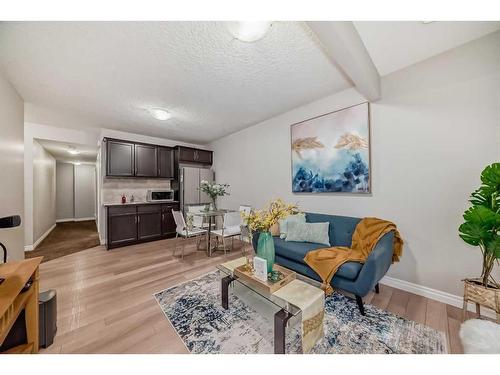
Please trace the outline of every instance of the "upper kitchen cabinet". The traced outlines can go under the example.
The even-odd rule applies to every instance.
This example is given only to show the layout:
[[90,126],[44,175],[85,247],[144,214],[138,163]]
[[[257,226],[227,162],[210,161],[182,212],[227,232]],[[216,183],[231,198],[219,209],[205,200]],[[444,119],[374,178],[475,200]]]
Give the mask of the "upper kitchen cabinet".
[[173,150],[169,148],[159,147],[158,150],[158,177],[163,178],[174,178],[174,163]]
[[178,159],[179,163],[192,163],[208,165],[212,165],[212,151],[191,148],[189,147],[177,146]]
[[158,177],[158,156],[157,147],[152,145],[135,144],[135,177]]
[[135,151],[135,146],[133,143],[116,140],[106,140],[106,144],[107,166],[106,171],[108,176],[127,177],[133,177],[135,174],[134,155]]

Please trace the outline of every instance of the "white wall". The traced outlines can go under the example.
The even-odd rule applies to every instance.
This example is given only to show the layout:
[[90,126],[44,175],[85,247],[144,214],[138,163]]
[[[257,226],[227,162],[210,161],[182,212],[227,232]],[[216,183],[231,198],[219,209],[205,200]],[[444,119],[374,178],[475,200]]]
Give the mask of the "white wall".
[[33,141],[33,238],[35,243],[56,224],[56,162],[53,156],[44,149],[37,141]]
[[[6,79],[0,73],[0,156],[2,171],[2,176],[0,184],[0,217],[15,215],[20,215],[22,222],[20,227],[0,230],[0,240],[6,247],[8,251],[8,261],[24,259],[23,244],[24,221],[23,172],[23,131],[24,116],[23,101],[16,91]],[[3,257],[0,256],[0,262],[3,262]]]
[[74,172],[74,209],[75,219],[85,219],[94,218],[96,214],[95,209],[96,205],[95,178],[95,165],[82,164],[80,165],[75,165]]
[[486,165],[500,160],[500,39],[500,32],[491,35],[382,78],[382,99],[371,106],[372,195],[302,194],[291,194],[290,141],[290,124],[365,101],[357,92],[351,89],[306,105],[224,138],[213,143],[217,181],[231,184],[231,195],[222,199],[220,205],[224,207],[236,207],[240,204],[249,204],[260,208],[271,199],[280,197],[290,202],[297,202],[304,211],[361,217],[374,216],[390,220],[396,223],[405,241],[405,247],[401,262],[391,266],[389,276],[456,295],[462,295],[461,278],[480,275],[481,258],[478,250],[465,244],[458,236],[457,229],[461,222],[470,192],[479,186],[479,174]]
[[74,164],[57,161],[56,166],[56,220],[70,220],[74,219]]

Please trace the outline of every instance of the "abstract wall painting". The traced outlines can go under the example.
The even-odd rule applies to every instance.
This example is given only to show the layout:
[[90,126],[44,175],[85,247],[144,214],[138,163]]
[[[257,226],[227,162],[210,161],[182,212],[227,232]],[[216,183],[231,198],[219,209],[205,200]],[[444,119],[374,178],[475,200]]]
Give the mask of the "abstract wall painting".
[[292,175],[292,192],[297,193],[370,193],[370,134],[369,103],[364,103],[323,115],[291,125]]

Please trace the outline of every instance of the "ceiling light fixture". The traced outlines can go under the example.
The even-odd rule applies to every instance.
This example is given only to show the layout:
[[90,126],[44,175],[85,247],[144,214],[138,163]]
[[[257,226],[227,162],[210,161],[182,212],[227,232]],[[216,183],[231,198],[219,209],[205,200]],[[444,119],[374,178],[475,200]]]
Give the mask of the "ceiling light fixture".
[[81,165],[81,162],[75,162],[74,165],[78,165],[77,166]]
[[169,119],[173,116],[168,111],[162,108],[153,108],[149,109],[150,114],[156,119],[162,121],[164,121]]
[[268,21],[234,21],[230,22],[226,22],[227,27],[231,34],[236,38],[242,41],[247,42],[254,42],[264,37],[270,28],[272,23]]
[[437,21],[422,21],[422,24],[426,25],[429,24],[436,22]]
[[75,148],[70,146],[70,148],[69,146],[67,152],[73,155],[77,155],[80,154],[80,151],[76,150]]

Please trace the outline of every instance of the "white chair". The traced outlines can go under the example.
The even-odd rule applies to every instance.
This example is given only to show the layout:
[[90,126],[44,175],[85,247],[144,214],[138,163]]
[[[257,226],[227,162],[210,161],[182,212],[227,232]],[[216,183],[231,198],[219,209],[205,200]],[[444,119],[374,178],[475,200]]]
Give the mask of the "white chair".
[[212,230],[212,234],[222,239],[222,243],[224,252],[226,255],[226,246],[225,239],[231,236],[232,240],[231,248],[235,247],[234,246],[234,237],[241,235],[241,229],[240,227],[242,223],[242,219],[241,215],[239,211],[235,212],[228,212],[224,214],[223,219],[223,224],[222,229]]
[[[181,211],[172,210],[173,217],[176,225],[176,240],[180,236],[185,240],[189,238],[196,237],[197,239],[197,248],[198,250],[201,240],[201,235],[204,234],[206,235],[207,231],[203,229],[198,228],[188,229]],[[184,256],[184,250],[185,244],[183,244],[181,254],[181,260]],[[178,241],[173,253],[174,257],[177,249]],[[208,241],[208,235],[207,238]]]
[[[209,223],[205,222],[204,218],[200,216],[196,215],[192,215],[191,214],[192,218],[193,227],[204,229],[208,229],[210,225]],[[188,207],[188,213],[185,215],[202,212],[205,210],[206,205],[191,205],[189,206]]]

